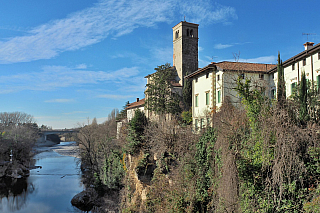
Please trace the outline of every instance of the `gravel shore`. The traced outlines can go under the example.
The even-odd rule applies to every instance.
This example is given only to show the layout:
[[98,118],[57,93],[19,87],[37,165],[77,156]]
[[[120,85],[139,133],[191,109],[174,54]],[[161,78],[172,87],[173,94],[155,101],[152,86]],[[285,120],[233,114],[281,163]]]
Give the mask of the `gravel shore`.
[[43,143],[37,143],[34,148],[35,152],[37,153],[49,151],[53,151],[61,155],[75,157],[75,158],[79,158],[79,148],[76,143],[77,142],[62,142],[59,144],[57,144],[51,141],[47,141]]

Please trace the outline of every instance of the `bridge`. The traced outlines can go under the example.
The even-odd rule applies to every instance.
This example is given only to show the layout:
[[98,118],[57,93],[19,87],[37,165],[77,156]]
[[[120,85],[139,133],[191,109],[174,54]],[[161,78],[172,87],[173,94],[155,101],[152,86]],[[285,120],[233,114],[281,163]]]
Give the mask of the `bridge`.
[[67,133],[76,133],[80,131],[77,129],[47,129],[45,130],[40,130],[40,134],[41,136],[38,140],[38,142],[45,142],[47,140],[47,136],[49,135],[53,135],[54,134],[59,135]]

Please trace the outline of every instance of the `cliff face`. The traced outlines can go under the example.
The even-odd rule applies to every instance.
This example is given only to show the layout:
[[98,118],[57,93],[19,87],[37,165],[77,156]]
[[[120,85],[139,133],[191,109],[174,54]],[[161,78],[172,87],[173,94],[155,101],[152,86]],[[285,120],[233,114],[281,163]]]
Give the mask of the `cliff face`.
[[143,181],[145,177],[146,176],[140,176],[139,178],[139,170],[137,173],[137,171],[139,167],[139,162],[144,159],[144,154],[141,152],[138,156],[133,156],[129,154],[128,155],[126,159],[126,165],[127,167],[126,172],[126,176],[124,181],[126,186],[122,191],[122,202],[123,208],[128,210],[142,212],[146,209],[144,209],[144,204],[146,201],[147,197],[147,193],[150,186],[150,181]]
[[145,212],[145,204],[147,200],[147,195],[151,184],[151,180],[153,176],[153,172],[155,168],[155,160],[150,160],[148,155],[142,152],[138,153],[140,154],[134,155],[129,154],[126,158],[126,175],[124,181],[125,186],[122,192],[122,208],[130,211]]

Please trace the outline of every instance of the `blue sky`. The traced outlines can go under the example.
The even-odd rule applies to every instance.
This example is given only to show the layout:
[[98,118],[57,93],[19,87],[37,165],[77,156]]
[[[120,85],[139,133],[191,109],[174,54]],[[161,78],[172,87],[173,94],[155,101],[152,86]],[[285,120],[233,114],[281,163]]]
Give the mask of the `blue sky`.
[[121,110],[126,101],[134,102],[137,97],[143,98],[146,81],[143,77],[153,72],[155,67],[168,62],[172,64],[172,28],[186,17],[186,21],[199,24],[199,66],[202,67],[213,61],[234,60],[234,53],[240,55],[240,61],[266,63],[276,63],[277,54],[280,50],[283,61],[304,50],[303,45],[308,39],[301,33],[310,33],[308,40],[316,43],[320,43],[320,24],[319,1],[271,0],[222,1],[192,0],[177,1],[173,0],[132,0],[128,1],[122,0],[18,0],[12,1],[0,0],[0,112],[20,111],[33,115],[39,125],[45,124],[54,128],[72,128],[95,117],[102,123],[113,108]]

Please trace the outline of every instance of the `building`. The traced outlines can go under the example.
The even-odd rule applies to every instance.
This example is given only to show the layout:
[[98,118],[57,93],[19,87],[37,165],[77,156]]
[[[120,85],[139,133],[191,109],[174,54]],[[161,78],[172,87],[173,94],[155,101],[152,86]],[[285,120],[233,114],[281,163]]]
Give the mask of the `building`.
[[[314,42],[307,42],[304,44],[305,50],[283,62],[284,71],[284,75],[286,90],[286,95],[289,97],[294,89],[300,81],[302,72],[305,72],[307,80],[311,81],[311,83],[319,89],[320,81],[320,43],[314,46]],[[277,72],[277,67],[270,69],[268,73],[271,76],[269,84],[272,90],[271,94],[272,93],[276,93],[276,87],[278,79]]]
[[120,137],[120,133],[123,126],[123,124],[125,124],[131,121],[135,114],[136,110],[142,110],[140,111],[144,112],[144,109],[145,99],[138,100],[140,99],[138,98],[137,97],[136,102],[130,103],[129,103],[125,109],[126,109],[127,117],[123,119],[119,120],[117,120],[117,139],[121,138]]
[[[191,73],[198,69],[198,24],[191,23],[183,21],[176,25],[172,28],[173,32],[173,65],[171,68],[175,74],[175,78],[170,81],[171,92],[175,93],[182,94],[182,89],[184,84],[184,80],[186,75]],[[145,110],[146,117],[151,118],[155,118],[158,116],[149,110]],[[154,73],[153,73],[146,76],[147,80],[147,84],[152,83],[152,77]],[[145,95],[146,101],[148,98],[147,93]],[[166,115],[169,120],[171,117],[170,115]]]
[[269,93],[269,76],[268,71],[277,66],[270,64],[246,63],[240,62],[234,62],[222,61],[224,62],[212,63],[186,76],[186,78],[192,80],[192,112],[193,122],[195,129],[204,128],[211,125],[210,116],[221,107],[223,101],[227,98],[236,106],[240,104],[240,99],[235,89],[237,80],[239,76],[243,79],[249,78],[255,86],[267,88],[267,93]]
[[140,111],[144,112],[144,108],[145,100],[144,98],[140,100],[139,99],[138,97],[135,102],[128,104],[126,108],[127,112],[127,122],[130,122],[134,116],[136,110],[140,110]]
[[191,23],[183,21],[173,27],[173,66],[177,73],[177,79],[176,79],[179,84],[183,86],[185,76],[193,72],[198,69],[198,24]]

